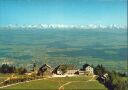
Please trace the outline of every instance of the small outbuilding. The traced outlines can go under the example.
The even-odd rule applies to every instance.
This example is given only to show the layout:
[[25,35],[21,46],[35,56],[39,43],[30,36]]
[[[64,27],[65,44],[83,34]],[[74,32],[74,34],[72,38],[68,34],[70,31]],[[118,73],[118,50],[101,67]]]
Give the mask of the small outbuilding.
[[53,73],[59,75],[64,75],[65,74],[70,75],[75,74],[78,70],[75,69],[75,66],[71,65],[70,65],[62,64],[64,65],[60,65],[53,70]]
[[93,75],[94,74],[94,70],[93,67],[92,67],[88,64],[84,64],[83,67],[83,71],[85,71],[85,75]]
[[45,64],[41,66],[38,71],[38,75],[47,76],[51,76],[52,74],[52,70],[51,66],[50,66],[46,64]]
[[67,70],[66,74],[71,75],[77,74],[78,70],[74,70],[76,69],[72,70]]

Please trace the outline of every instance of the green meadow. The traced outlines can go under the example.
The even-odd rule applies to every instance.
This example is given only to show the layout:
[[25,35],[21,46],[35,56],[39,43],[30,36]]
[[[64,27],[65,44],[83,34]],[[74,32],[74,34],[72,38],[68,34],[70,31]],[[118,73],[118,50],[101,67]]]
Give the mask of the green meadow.
[[[61,78],[63,77],[59,78],[50,78],[39,80],[28,82],[24,83],[11,86],[10,86],[2,89],[10,89],[8,90],[12,89],[16,90],[17,89],[27,89],[25,90],[30,89],[41,89],[43,88],[45,90],[51,89],[52,90],[62,90],[62,89],[61,87],[62,85],[64,90],[68,90],[72,89],[79,90],[84,89],[82,90],[91,89],[103,89],[107,90],[104,85],[100,84],[97,80],[93,79],[93,81],[88,81],[93,77],[80,76],[78,77],[65,77]],[[67,83],[68,83],[70,84],[65,85],[63,85]],[[71,83],[69,83],[70,81]]]
[[11,76],[11,74],[1,74],[0,72],[0,83],[7,79],[7,78]]

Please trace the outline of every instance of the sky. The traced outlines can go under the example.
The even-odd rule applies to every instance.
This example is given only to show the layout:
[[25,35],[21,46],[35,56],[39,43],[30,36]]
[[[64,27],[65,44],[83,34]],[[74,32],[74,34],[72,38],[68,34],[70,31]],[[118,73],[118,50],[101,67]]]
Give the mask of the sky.
[[126,6],[127,8],[126,0],[0,0],[0,25],[17,24],[59,24],[102,24],[106,25],[113,24],[119,24],[126,25],[127,21],[127,11]]

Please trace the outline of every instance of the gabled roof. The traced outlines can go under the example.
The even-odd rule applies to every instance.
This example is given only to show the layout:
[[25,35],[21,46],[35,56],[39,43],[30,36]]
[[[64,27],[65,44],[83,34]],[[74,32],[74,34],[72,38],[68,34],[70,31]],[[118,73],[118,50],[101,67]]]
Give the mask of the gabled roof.
[[84,69],[89,66],[91,65],[88,64],[84,64],[83,66],[83,70]]
[[50,68],[52,67],[47,64],[43,64],[41,68],[46,67]]
[[68,70],[74,70],[76,68],[74,67],[76,66],[72,65],[63,64],[58,66],[54,69],[63,69],[64,68]]

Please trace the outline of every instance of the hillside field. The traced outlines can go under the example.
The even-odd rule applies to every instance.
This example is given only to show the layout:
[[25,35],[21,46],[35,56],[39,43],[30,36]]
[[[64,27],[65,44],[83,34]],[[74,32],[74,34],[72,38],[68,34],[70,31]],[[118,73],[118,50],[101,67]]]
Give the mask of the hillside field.
[[7,79],[7,78],[11,76],[11,74],[1,74],[0,72],[0,83]]
[[24,83],[11,86],[4,88],[5,89],[10,89],[8,90],[13,89],[17,90],[22,89],[26,89],[24,90],[31,89],[40,89],[49,90],[47,89],[54,90],[67,90],[72,89],[79,90],[83,89],[81,90],[88,89],[100,89],[98,90],[102,89],[106,89],[105,87],[96,80],[95,79],[95,78],[85,76],[81,76],[79,77],[67,77],[51,78],[47,78],[45,79],[32,81]]

